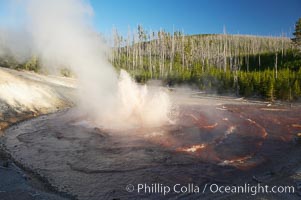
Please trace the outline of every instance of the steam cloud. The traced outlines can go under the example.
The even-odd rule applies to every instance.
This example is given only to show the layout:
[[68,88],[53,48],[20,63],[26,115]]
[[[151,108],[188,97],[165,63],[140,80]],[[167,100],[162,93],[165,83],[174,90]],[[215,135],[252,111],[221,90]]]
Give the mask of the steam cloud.
[[92,21],[93,13],[93,9],[86,1],[78,0],[28,0],[21,2],[26,9],[26,19],[25,17],[26,31],[29,33],[32,44],[32,49],[42,61],[43,65],[49,68],[63,66],[67,66],[77,75],[79,83],[79,106],[103,127],[108,128],[118,128],[144,126],[158,126],[169,122],[169,114],[171,110],[171,103],[168,94],[161,89],[151,90],[144,86],[137,85],[125,71],[121,70],[120,76],[107,60],[105,53],[107,49],[94,29]]

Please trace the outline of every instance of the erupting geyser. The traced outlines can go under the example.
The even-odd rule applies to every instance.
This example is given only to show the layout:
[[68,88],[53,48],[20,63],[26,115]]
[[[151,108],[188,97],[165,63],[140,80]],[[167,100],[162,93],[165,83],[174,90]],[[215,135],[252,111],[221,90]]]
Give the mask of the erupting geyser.
[[121,71],[118,84],[118,99],[121,101],[117,111],[118,116],[113,116],[112,121],[121,125],[126,126],[129,124],[137,126],[143,126],[145,127],[162,125],[162,124],[171,122],[169,118],[171,111],[171,103],[168,94],[162,89],[154,89],[152,90],[145,85],[141,87],[134,82],[126,71],[122,70]]
[[169,122],[169,115],[171,108],[170,100],[167,93],[160,89],[149,90],[146,86],[140,86],[135,83],[125,71],[121,70],[120,75],[113,68],[105,56],[106,48],[92,26],[91,17],[93,14],[93,10],[85,1],[77,0],[54,0],[48,1],[30,0],[25,2],[27,10],[27,15],[26,19],[28,30],[31,34],[33,43],[34,50],[41,59],[44,66],[48,67],[59,66],[69,67],[76,75],[79,81],[79,106],[104,128],[119,128],[143,126],[158,126]]

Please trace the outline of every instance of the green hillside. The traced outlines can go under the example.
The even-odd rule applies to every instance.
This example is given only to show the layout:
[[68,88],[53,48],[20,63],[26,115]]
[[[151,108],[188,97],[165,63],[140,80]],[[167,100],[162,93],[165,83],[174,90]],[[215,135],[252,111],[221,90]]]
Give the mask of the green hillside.
[[163,80],[170,85],[186,83],[196,85],[199,89],[221,93],[235,94],[250,97],[256,96],[271,100],[277,99],[288,100],[296,99],[300,96],[301,74],[301,56],[294,47],[290,39],[286,37],[265,37],[242,35],[214,34],[198,35],[187,36],[178,31],[172,34],[163,31],[148,33],[145,32],[142,27],[138,27],[138,31],[126,39],[119,37],[117,32],[114,33],[114,49],[111,58],[111,62],[118,68],[122,68],[128,71],[139,81],[143,82],[149,79],[159,79]]
[[[239,96],[264,98],[270,100],[297,100],[301,95],[301,55],[289,37],[266,37],[242,35],[216,34],[185,35],[179,31],[172,34],[162,31],[148,33],[139,25],[137,32],[129,34],[127,38],[120,37],[116,29],[113,34],[113,47],[109,59],[114,66],[118,69],[122,68],[127,70],[137,81],[144,82],[150,79],[159,79],[164,81],[168,85],[188,84],[208,92],[217,92],[220,94],[233,94]],[[7,50],[0,52],[0,66],[18,69],[23,69],[36,71],[40,71],[39,58],[34,56],[22,62],[18,62],[14,55]],[[61,70],[62,75],[70,76],[70,71],[65,68]]]

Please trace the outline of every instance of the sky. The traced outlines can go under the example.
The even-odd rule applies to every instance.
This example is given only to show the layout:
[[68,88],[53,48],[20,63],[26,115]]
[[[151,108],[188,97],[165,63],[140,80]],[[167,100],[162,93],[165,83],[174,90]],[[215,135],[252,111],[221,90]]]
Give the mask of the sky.
[[[182,30],[186,34],[223,33],[224,27],[227,33],[232,34],[244,34],[274,36],[279,36],[283,33],[290,37],[294,29],[295,22],[301,17],[301,0],[221,0],[87,0],[91,5],[94,10],[94,23],[96,30],[105,35],[111,34],[113,27],[117,29],[119,33],[126,36],[129,29],[134,30],[139,23],[147,30],[157,31],[161,29],[170,32],[174,30]],[[7,0],[0,0],[0,24],[1,22],[1,16],[8,12]],[[2,23],[10,23],[2,20]]]
[[272,35],[280,36],[282,32],[290,35],[294,28],[294,24],[301,15],[301,0],[236,0],[90,0],[94,10],[98,29],[104,32],[110,32],[113,25],[124,34],[128,31],[128,27],[135,28],[137,24],[141,24],[147,29],[157,30],[161,28],[170,32],[174,30],[183,30],[187,34],[212,33],[222,33],[225,26],[226,33],[237,34]]

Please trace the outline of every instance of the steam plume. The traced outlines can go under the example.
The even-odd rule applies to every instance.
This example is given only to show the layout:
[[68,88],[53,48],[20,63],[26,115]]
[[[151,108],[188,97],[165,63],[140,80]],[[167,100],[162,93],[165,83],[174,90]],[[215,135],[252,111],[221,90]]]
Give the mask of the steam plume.
[[85,1],[77,0],[29,0],[24,2],[26,9],[26,21],[27,31],[31,34],[34,50],[42,60],[43,65],[47,67],[60,66],[69,66],[77,76],[79,81],[79,91],[80,107],[82,108],[97,120],[102,126],[110,128],[141,126],[158,126],[168,122],[171,105],[168,95],[162,90],[151,91],[145,86],[140,86],[135,83],[125,71],[121,71],[120,76],[118,74],[107,60],[105,55],[106,47],[101,41],[93,26],[92,20],[93,10],[89,4]]

